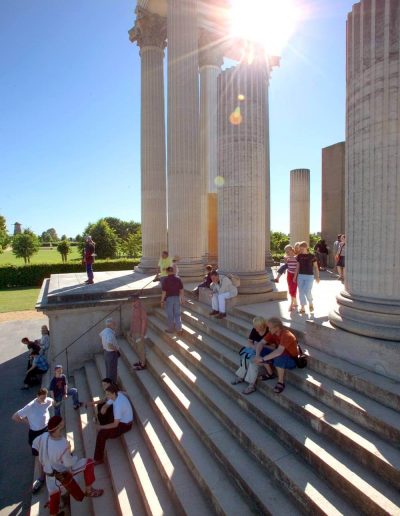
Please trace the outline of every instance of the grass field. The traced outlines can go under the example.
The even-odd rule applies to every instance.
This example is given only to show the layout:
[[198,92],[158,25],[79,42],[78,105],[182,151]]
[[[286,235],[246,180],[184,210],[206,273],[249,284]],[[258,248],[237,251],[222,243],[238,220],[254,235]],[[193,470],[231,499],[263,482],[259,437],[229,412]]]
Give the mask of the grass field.
[[8,312],[26,310],[33,310],[40,290],[39,288],[22,288],[20,289],[14,289],[0,290],[0,312]]
[[[31,258],[31,264],[52,263],[62,263],[61,255],[57,252],[56,248],[41,248],[38,253],[34,254]],[[5,250],[0,256],[0,265],[25,265],[23,258],[16,258],[11,250]],[[79,252],[77,247],[71,247],[72,251],[68,256],[68,261],[75,261],[81,259],[81,255]]]

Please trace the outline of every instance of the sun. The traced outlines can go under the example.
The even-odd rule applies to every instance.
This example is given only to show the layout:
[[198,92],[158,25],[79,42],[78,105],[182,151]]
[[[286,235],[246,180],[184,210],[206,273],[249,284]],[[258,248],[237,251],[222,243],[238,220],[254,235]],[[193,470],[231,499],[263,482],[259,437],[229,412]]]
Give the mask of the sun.
[[262,45],[269,56],[280,56],[284,47],[287,43],[294,32],[301,18],[302,14],[300,4],[300,0],[231,0],[231,32],[232,36],[253,42]]

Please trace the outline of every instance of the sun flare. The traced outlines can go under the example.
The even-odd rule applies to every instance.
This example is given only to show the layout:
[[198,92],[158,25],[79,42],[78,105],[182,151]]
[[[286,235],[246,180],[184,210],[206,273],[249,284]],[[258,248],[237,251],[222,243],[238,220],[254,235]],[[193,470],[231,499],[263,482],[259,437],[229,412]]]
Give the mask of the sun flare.
[[232,36],[253,42],[262,45],[269,56],[280,56],[283,49],[294,32],[301,18],[301,10],[299,0],[232,0],[231,21],[231,30]]

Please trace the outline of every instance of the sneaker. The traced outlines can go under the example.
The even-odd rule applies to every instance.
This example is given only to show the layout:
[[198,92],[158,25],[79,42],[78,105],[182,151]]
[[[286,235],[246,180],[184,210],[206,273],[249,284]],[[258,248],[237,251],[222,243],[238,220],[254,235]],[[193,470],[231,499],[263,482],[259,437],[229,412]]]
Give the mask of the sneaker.
[[174,331],[173,330],[169,330],[168,328],[163,330],[165,331],[163,332],[165,332],[169,334],[174,334]]
[[209,314],[210,316],[214,316],[219,314],[219,311],[215,310],[211,311]]
[[216,317],[216,319],[221,319],[226,318],[226,313],[220,312]]
[[40,479],[36,479],[33,484],[32,487],[32,493],[34,494],[38,492],[43,486],[44,484],[44,480]]

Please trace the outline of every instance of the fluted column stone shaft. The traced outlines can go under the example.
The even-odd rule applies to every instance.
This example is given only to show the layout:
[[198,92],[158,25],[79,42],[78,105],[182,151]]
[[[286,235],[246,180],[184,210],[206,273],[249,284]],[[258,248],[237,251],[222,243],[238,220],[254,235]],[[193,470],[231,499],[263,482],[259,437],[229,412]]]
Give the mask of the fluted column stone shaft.
[[232,272],[238,274],[241,280],[240,293],[257,293],[271,291],[272,287],[265,270],[266,208],[266,186],[267,156],[266,147],[267,137],[266,130],[267,68],[265,63],[256,62],[250,65],[242,63],[237,67],[223,71],[219,77],[218,130],[219,173],[223,178],[223,184],[218,190],[218,235],[219,267],[222,272]]
[[309,245],[310,221],[310,169],[295,169],[290,172],[290,241],[292,246],[297,242],[305,241]]
[[140,48],[141,64],[141,213],[142,235],[142,257],[141,262],[137,269],[141,272],[150,272],[156,270],[161,252],[167,248],[167,226],[165,131],[164,86],[163,69],[164,49],[166,41],[166,19],[151,13],[139,7],[137,11],[137,20],[135,26],[129,33],[132,42],[136,41]]
[[217,220],[213,221],[208,219],[213,214],[209,213],[208,207],[210,194],[216,194],[217,188],[215,180],[218,174],[217,132],[218,120],[216,105],[218,101],[218,79],[223,61],[223,51],[215,36],[203,30],[200,35],[199,44],[200,95],[200,151],[201,189],[201,226],[202,254],[206,260],[216,261],[216,256],[210,256],[209,235],[208,228],[217,224]]
[[179,266],[181,277],[200,277],[202,273],[202,240],[199,234],[201,230],[201,181],[199,161],[199,96],[198,51],[197,0],[167,0],[168,65],[168,230],[169,254],[179,255],[181,259]]
[[400,102],[400,2],[396,0],[364,0],[354,5],[347,21],[347,89],[346,122],[346,270],[345,290],[338,297],[338,308],[329,316],[332,323],[347,331],[375,338],[400,342]]

